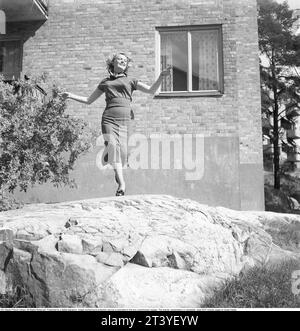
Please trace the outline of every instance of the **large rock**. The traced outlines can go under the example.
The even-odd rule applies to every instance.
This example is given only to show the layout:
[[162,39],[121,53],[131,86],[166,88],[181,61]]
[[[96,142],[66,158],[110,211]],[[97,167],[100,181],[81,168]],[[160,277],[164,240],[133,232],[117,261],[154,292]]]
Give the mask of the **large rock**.
[[87,200],[55,204],[28,205],[24,209],[0,213],[0,292],[4,293],[17,285],[25,286],[33,297],[38,307],[136,308],[199,308],[203,302],[223,280],[238,274],[249,267],[259,264],[276,263],[288,259],[300,260],[300,216],[258,212],[239,212],[223,208],[212,208],[193,201],[165,196],[130,196],[128,197]]

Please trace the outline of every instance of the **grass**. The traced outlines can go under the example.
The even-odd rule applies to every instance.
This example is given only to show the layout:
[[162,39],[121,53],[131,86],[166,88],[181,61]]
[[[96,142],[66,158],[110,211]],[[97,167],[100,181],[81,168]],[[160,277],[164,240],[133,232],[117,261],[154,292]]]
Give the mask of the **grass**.
[[300,264],[293,261],[289,261],[276,266],[254,267],[244,274],[231,280],[226,281],[221,287],[220,289],[215,291],[214,295],[203,304],[202,308],[300,308],[300,296],[295,296],[292,292],[292,273],[297,270],[300,270]]
[[0,294],[0,309],[15,308],[15,309],[26,308],[34,308],[36,307],[34,303],[32,298],[26,289],[21,287],[17,286],[14,290],[7,294],[3,295]]

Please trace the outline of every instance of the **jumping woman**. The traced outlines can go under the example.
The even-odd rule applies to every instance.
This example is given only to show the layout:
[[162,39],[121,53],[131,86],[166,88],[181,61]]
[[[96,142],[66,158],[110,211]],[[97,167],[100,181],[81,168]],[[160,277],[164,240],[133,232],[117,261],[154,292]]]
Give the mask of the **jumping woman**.
[[127,165],[128,161],[128,151],[127,147],[130,130],[130,124],[132,117],[131,109],[132,95],[135,90],[150,94],[155,94],[162,82],[164,77],[170,75],[171,68],[162,71],[159,77],[153,85],[149,86],[135,79],[131,79],[127,76],[129,67],[130,59],[124,53],[120,53],[107,60],[107,69],[110,76],[102,80],[94,92],[88,97],[83,97],[67,92],[61,94],[66,99],[71,99],[89,105],[93,103],[104,93],[106,97],[106,107],[102,117],[101,126],[106,148],[103,160],[112,166],[115,172],[115,178],[118,185],[116,196],[125,196],[126,186],[123,174],[123,167]]

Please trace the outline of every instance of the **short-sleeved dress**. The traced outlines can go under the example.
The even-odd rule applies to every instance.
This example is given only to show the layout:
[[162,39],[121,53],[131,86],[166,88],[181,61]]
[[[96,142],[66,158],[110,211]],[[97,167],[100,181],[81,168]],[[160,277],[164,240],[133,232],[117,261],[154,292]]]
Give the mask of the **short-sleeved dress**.
[[116,163],[121,163],[125,167],[128,163],[128,141],[131,130],[131,110],[132,94],[137,88],[138,80],[134,79],[130,79],[125,75],[116,77],[112,76],[103,80],[97,87],[106,94],[106,107],[102,117],[102,132],[106,147],[102,160],[104,164],[109,164],[113,165]]

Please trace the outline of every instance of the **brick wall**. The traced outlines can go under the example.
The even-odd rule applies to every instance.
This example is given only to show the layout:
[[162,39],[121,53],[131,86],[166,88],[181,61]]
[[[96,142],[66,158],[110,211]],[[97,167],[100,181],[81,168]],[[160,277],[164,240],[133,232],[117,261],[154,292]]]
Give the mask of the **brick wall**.
[[[46,71],[66,89],[78,94],[89,95],[101,79],[106,76],[105,67],[105,58],[117,51],[124,51],[135,60],[130,74],[151,85],[155,78],[155,27],[167,25],[223,24],[224,38],[225,94],[223,98],[187,98],[158,100],[136,92],[134,103],[136,114],[136,131],[150,133],[154,131],[173,132],[200,132],[206,135],[237,135],[239,131],[237,104],[238,91],[237,76],[237,48],[236,1],[183,1],[175,0],[154,1],[128,0],[116,1],[84,0],[51,0],[49,10],[49,20],[36,33],[35,37],[28,40],[24,48],[24,69],[33,72]],[[88,107],[70,102],[70,110],[72,114],[86,119],[91,123],[100,122],[104,99]],[[246,1],[253,7],[256,1]],[[256,72],[257,68],[252,66],[248,69]]]
[[[134,108],[136,116],[135,131],[150,134],[154,132],[175,133],[201,133],[207,137],[240,139],[240,149],[230,151],[239,157],[241,165],[256,165],[257,189],[261,194],[258,199],[263,200],[262,193],[263,186],[261,166],[262,162],[260,98],[257,35],[256,0],[68,0],[49,0],[49,20],[38,29],[32,38],[28,32],[24,46],[23,71],[32,74],[46,72],[61,86],[74,93],[87,96],[94,90],[101,79],[106,76],[105,59],[114,52],[123,51],[135,60],[129,74],[150,85],[155,79],[155,27],[160,26],[215,24],[222,24],[223,30],[225,94],[221,97],[176,98],[160,99],[137,92],[134,96]],[[102,112],[105,106],[104,97],[89,107],[70,101],[68,110],[72,115],[85,119],[93,126],[100,124]],[[263,203],[258,201],[253,203],[260,209]]]

